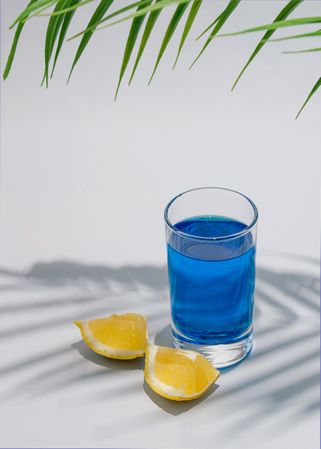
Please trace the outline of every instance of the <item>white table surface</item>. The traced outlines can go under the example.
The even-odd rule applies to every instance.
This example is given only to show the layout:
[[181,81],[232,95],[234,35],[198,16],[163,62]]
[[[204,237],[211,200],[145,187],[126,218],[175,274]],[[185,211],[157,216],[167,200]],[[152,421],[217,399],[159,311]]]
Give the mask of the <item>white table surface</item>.
[[[112,101],[127,26],[98,33],[67,88],[64,82],[75,44],[67,45],[50,90],[41,89],[43,19],[37,19],[25,31],[11,78],[2,86],[2,137],[0,295],[0,447],[104,447],[127,448],[205,448],[315,449],[319,447],[319,279],[320,95],[315,97],[298,122],[292,118],[316,78],[319,66],[315,55],[293,56],[280,54],[285,46],[269,45],[252,66],[233,95],[228,92],[234,77],[257,41],[254,35],[232,40],[218,40],[190,73],[185,69],[199,48],[191,41],[184,51],[182,61],[173,74],[170,68],[177,44],[171,46],[150,88],[144,85],[153,63],[162,28],[154,36],[132,88],[124,86],[116,103]],[[144,385],[142,361],[120,362],[103,359],[85,347],[72,320],[134,310],[148,316],[150,338],[161,344],[169,344],[169,309],[162,211],[166,202],[177,192],[199,185],[219,185],[237,189],[252,197],[260,211],[255,322],[255,347],[252,356],[237,367],[223,373],[214,392],[191,403],[174,404],[157,396]],[[281,5],[277,2],[245,2],[225,30],[231,30],[272,19]],[[2,53],[7,54],[12,35],[5,29],[25,2],[19,0],[2,0]],[[207,1],[196,29],[202,29],[221,2]],[[305,16],[318,14],[316,2],[305,2],[300,13]],[[87,17],[84,9],[74,26],[77,31]]]

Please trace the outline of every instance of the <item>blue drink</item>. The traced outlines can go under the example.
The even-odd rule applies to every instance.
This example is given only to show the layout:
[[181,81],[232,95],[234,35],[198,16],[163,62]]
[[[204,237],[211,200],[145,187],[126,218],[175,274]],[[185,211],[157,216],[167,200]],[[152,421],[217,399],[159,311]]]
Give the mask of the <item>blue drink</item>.
[[214,187],[204,187],[186,191],[173,198],[166,207],[164,212],[168,258],[168,266],[171,306],[173,345],[179,348],[199,351],[209,359],[215,367],[226,367],[241,361],[250,353],[252,347],[253,333],[252,325],[255,281],[255,258],[258,212],[254,202],[244,195],[229,189]]
[[[247,227],[244,223],[221,216],[199,216],[180,221],[173,226],[180,232],[171,236],[168,242],[168,265],[170,288],[173,334],[179,341],[199,345],[211,345],[235,343],[245,339],[252,331],[252,318],[255,280],[255,248],[251,233],[241,234]],[[220,242],[208,239],[217,237],[222,238],[235,234],[241,235],[237,238],[226,239]]]

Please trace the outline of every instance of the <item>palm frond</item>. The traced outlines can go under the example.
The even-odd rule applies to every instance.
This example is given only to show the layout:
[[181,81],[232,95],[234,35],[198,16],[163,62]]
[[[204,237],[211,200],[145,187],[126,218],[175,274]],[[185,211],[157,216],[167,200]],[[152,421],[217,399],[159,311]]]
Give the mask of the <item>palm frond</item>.
[[283,51],[284,54],[293,54],[304,53],[317,52],[321,51],[321,47],[316,47],[314,48],[305,49],[301,50],[287,51]]
[[73,35],[69,38],[68,37],[67,41],[70,41],[82,36],[84,34],[89,31],[96,31],[98,26],[116,16],[122,14],[127,11],[136,8],[141,5],[141,6],[149,4],[151,2],[148,0],[140,0],[119,9],[101,19],[98,23],[92,26],[87,26],[85,30],[83,30]]
[[269,42],[279,42],[288,40],[297,39],[308,37],[316,37],[321,36],[321,30],[317,30],[317,31],[292,35],[287,36],[279,38],[274,38],[269,40]]
[[[164,9],[166,7],[177,5],[185,3],[189,3],[193,1],[194,0],[160,0],[160,1],[149,6],[143,7],[143,8],[120,19],[110,23],[106,25],[100,26],[96,30],[101,30],[118,24],[132,19],[136,17],[143,16],[151,12]],[[106,20],[102,20],[101,23],[102,23]],[[138,5],[141,2],[137,2]]]
[[68,80],[69,81],[73,71],[80,57],[88,44],[96,26],[101,19],[112,4],[113,0],[101,0],[89,22],[87,27],[88,31],[85,31],[77,50],[69,75]]
[[188,6],[188,3],[183,3],[178,5],[166,30],[157,58],[155,65],[148,84],[150,84],[154,76],[161,59],[174,33],[176,29]]
[[48,17],[61,15],[74,10],[78,10],[80,7],[85,6],[98,0],[81,0],[77,6],[72,6],[66,7],[58,11],[51,11],[47,13],[42,12],[47,10],[56,4],[59,0],[47,0],[48,4],[47,4],[41,8],[39,8],[27,17],[24,21],[28,21],[35,17]]
[[[11,47],[9,55],[6,64],[3,74],[3,79],[5,80],[8,76],[10,72],[12,66],[20,36],[22,31],[24,27],[24,22],[20,21],[18,24]],[[31,0],[27,6],[31,6],[37,0]]]
[[209,30],[213,28],[216,23],[217,23],[221,16],[221,14],[219,15],[214,19],[209,26],[208,25],[204,31],[197,36],[196,40],[198,40],[204,36]]
[[183,47],[185,43],[187,37],[195,20],[195,19],[203,1],[204,0],[194,0],[193,4],[192,5],[188,16],[185,25],[180,42],[176,58],[174,64],[173,69],[174,69],[177,63]]
[[[115,100],[116,100],[120,86],[122,80],[127,67],[133,50],[140,30],[146,15],[142,15],[133,19],[127,40],[120,72],[118,84],[116,90],[115,96]],[[138,11],[144,7],[141,4],[137,9]],[[150,4],[152,0],[149,1]]]
[[237,7],[239,4],[241,0],[230,0],[228,4],[221,14],[220,15],[216,23],[214,22],[215,24],[213,29],[205,43],[202,49],[191,65],[190,70],[204,52],[205,50],[217,34],[222,27],[233,12]]
[[[265,44],[273,34],[275,30],[268,30],[264,35],[257,45],[253,52],[239,74],[236,79],[232,87],[233,91],[242,75],[253,60],[262,49]],[[275,18],[274,23],[279,22],[285,19],[301,4],[303,0],[290,0],[284,8],[280,12]]]
[[[49,20],[49,21],[46,33],[45,46],[45,69],[44,73],[43,82],[45,82],[48,88],[49,76],[49,67],[50,61],[58,34],[63,22],[64,16],[62,15],[56,16],[52,15]],[[58,11],[71,4],[72,0],[61,0],[57,2],[54,12]]]
[[[59,36],[56,50],[52,69],[50,78],[51,77],[52,78],[54,73],[58,58],[63,44],[69,27],[73,17],[77,9],[73,9],[67,12],[66,12],[64,17]],[[75,6],[79,4],[80,0],[72,0],[71,5],[71,6]]]
[[[150,12],[143,34],[137,54],[133,69],[131,74],[130,79],[128,84],[130,85],[132,81],[143,53],[148,41],[152,31],[161,12],[161,9],[158,9],[158,10]],[[157,3],[161,0],[156,0]]]
[[[110,7],[117,4],[112,0],[31,0],[14,21],[10,28],[17,26],[3,74],[5,80],[8,76],[11,70],[22,31],[26,23],[36,16],[45,16],[49,18],[45,39],[45,57],[44,82],[48,85],[50,69],[52,78],[64,42],[81,37],[71,68],[68,80],[90,40],[94,32],[130,20],[131,25],[127,39],[122,61],[116,93],[116,96],[131,58],[141,29],[145,18],[147,19],[138,49],[129,81],[131,83],[147,44],[160,14],[167,7],[176,7],[167,27],[156,60],[150,80],[151,81],[172,38],[189,5],[191,4],[184,26],[180,40],[174,65],[176,65],[201,6],[204,2],[200,0],[137,0],[117,9],[108,14]],[[230,33],[218,34],[227,20],[239,5],[242,0],[229,0],[223,10],[197,38],[196,40],[209,33],[201,50],[191,66],[193,66],[214,38],[225,36],[236,36],[256,32],[265,32],[236,79],[232,89],[236,86],[241,76],[264,46],[266,42],[272,42],[321,36],[321,29],[313,31],[309,29],[305,32],[272,39],[272,35],[279,29],[300,26],[308,26],[321,23],[321,16],[289,18],[290,14],[305,0],[289,0],[272,22]],[[94,2],[98,3],[85,29],[66,39],[69,28],[74,15],[80,8]],[[313,87],[299,112],[297,117],[311,98],[321,85],[320,78]],[[314,47],[301,50],[287,51],[283,53],[308,53],[321,51],[321,47]],[[52,68],[50,66],[53,58]]]
[[18,16],[14,21],[10,27],[11,28],[12,28],[17,24],[23,22],[28,19],[28,17],[34,13],[36,11],[40,12],[39,11],[43,8],[48,8],[58,2],[56,1],[58,0],[37,0],[30,2],[27,6]]
[[216,36],[216,38],[224,37],[229,36],[236,36],[240,35],[254,32],[258,32],[268,30],[275,30],[288,27],[299,26],[311,24],[316,24],[321,23],[321,16],[314,16],[312,17],[304,17],[292,19],[284,20],[251,28],[249,28],[235,32],[222,34]]
[[89,4],[98,1],[96,0],[80,0],[78,6],[70,6],[58,11],[43,13],[40,11],[37,12],[32,16],[30,18],[37,16],[35,17],[38,17],[57,16],[58,15],[64,14],[71,11],[76,10],[83,6],[87,6]]

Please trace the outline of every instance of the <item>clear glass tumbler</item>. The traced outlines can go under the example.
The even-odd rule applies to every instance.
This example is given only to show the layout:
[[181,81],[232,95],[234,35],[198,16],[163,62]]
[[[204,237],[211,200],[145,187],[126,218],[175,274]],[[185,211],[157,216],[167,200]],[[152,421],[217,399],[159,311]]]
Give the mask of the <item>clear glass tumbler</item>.
[[253,335],[253,314],[255,279],[255,265],[256,237],[258,214],[255,204],[243,194],[229,189],[214,187],[204,187],[190,190],[180,194],[170,201],[165,210],[165,218],[168,258],[168,268],[170,292],[173,342],[175,347],[195,350],[202,353],[217,367],[227,367],[244,359],[251,352]]

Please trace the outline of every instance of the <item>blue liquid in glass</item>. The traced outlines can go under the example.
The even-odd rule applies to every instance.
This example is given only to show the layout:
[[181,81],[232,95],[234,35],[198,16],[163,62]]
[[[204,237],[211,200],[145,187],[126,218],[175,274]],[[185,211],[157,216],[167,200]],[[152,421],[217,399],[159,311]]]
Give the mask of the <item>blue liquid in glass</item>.
[[205,237],[219,237],[226,236],[240,232],[247,226],[243,223],[219,216],[200,216],[184,220],[175,224],[175,228],[189,235],[171,233],[168,246],[168,263],[172,317],[174,335],[181,340],[192,343],[208,345],[215,344],[227,344],[239,341],[248,336],[251,331],[255,280],[255,247],[250,232],[233,239],[220,241],[196,239],[192,236]]

